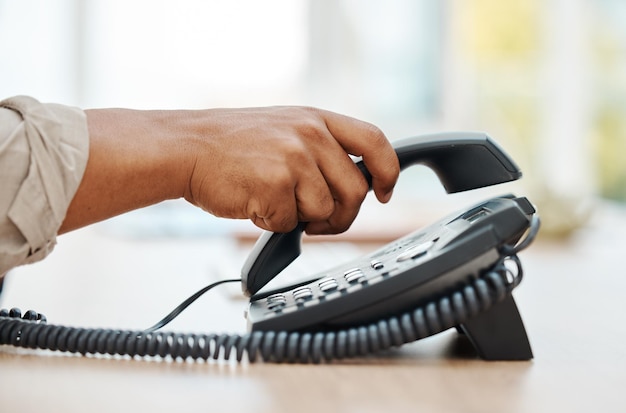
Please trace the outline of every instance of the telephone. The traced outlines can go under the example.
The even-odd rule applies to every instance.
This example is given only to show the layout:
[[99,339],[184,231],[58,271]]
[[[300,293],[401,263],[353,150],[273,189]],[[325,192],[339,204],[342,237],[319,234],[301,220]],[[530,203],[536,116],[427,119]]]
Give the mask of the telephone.
[[[250,298],[246,314],[249,330],[248,334],[185,334],[173,332],[82,329],[47,324],[44,316],[30,310],[23,317],[18,309],[0,311],[0,344],[91,354],[113,354],[200,359],[229,359],[233,351],[238,361],[245,355],[253,362],[259,356],[266,361],[313,362],[359,356],[397,346],[453,328],[468,337],[480,357],[486,360],[529,360],[533,356],[523,323],[511,292],[521,281],[524,272],[517,254],[531,243],[539,230],[539,218],[528,198],[505,195],[483,201],[390,243],[375,251],[291,286],[268,290],[262,289],[300,254],[304,222],[288,233],[263,232],[243,266],[241,280],[225,280],[241,282],[243,293]],[[433,169],[449,194],[520,179],[522,173],[511,158],[486,133],[454,132],[419,136],[393,142],[402,170],[419,163]],[[357,165],[371,185],[371,176],[362,161],[356,160]]]

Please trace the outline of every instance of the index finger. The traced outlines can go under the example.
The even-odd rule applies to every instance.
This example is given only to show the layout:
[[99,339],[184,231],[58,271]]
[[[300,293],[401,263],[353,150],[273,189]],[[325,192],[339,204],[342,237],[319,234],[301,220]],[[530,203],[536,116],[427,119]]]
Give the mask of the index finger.
[[377,197],[380,202],[387,202],[390,198],[398,178],[400,170],[398,158],[391,144],[382,131],[374,125],[357,119],[326,111],[320,111],[329,131],[346,152],[353,155],[362,157],[364,163],[372,177],[372,187]]

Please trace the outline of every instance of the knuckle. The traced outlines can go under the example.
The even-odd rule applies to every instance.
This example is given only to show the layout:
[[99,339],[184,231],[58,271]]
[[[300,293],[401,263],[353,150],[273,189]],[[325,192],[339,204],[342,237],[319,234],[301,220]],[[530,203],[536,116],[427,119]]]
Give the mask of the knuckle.
[[281,173],[290,176],[293,172],[294,165],[298,166],[307,161],[309,157],[305,144],[300,139],[283,139],[278,147],[276,147],[276,151],[279,160],[278,164],[273,166],[283,165],[283,168],[277,168],[277,173]]
[[333,199],[330,197],[313,203],[301,202],[298,203],[298,214],[301,220],[307,222],[316,222],[328,220],[333,214],[335,210],[335,204]]
[[337,234],[345,232],[349,229],[353,221],[353,219],[349,218],[351,219],[346,219],[338,220],[331,222],[328,228],[328,233],[335,234]]
[[[278,194],[292,189],[295,181],[294,170],[289,166],[287,162],[274,162],[266,164],[260,172],[256,190],[265,195],[266,196],[272,196],[269,194]],[[291,156],[285,154],[286,157]],[[298,155],[292,155],[295,157]]]
[[268,203],[261,201],[255,201],[247,214],[250,220],[257,226],[263,229],[276,232],[288,232],[295,228],[298,222],[296,214],[287,207],[278,203],[270,204],[273,206],[278,206],[278,209],[273,209]]
[[281,171],[276,171],[268,174],[263,187],[259,188],[259,190],[263,191],[269,196],[273,198],[272,194],[276,194],[276,196],[287,191],[290,191],[293,186],[293,178],[289,171],[283,170]]
[[298,126],[298,131],[301,136],[312,141],[313,142],[324,141],[328,133],[325,128],[324,124],[320,124],[319,122],[311,120],[303,120]]
[[266,220],[268,223],[272,231],[279,232],[288,232],[294,229],[298,222],[297,218],[295,214],[288,213],[284,213],[280,214],[276,213],[271,217]]
[[363,133],[366,138],[375,145],[385,145],[388,141],[385,135],[380,128],[373,124],[367,122],[363,122]]
[[364,200],[366,196],[369,189],[367,182],[363,179],[358,179],[350,186],[350,190],[345,192],[343,196],[344,203],[351,206],[356,205],[360,205]]
[[320,206],[319,212],[319,216],[320,220],[325,220],[331,217],[333,214],[335,210],[335,203],[333,198],[329,196],[323,199]]
[[301,136],[318,140],[326,137],[328,133],[328,129],[326,123],[321,115],[320,111],[318,109],[309,107],[299,107],[300,112],[297,125],[297,131]]
[[333,198],[329,196],[320,198],[317,206],[309,215],[308,220],[317,221],[323,221],[327,220],[332,216],[335,211],[335,203]]

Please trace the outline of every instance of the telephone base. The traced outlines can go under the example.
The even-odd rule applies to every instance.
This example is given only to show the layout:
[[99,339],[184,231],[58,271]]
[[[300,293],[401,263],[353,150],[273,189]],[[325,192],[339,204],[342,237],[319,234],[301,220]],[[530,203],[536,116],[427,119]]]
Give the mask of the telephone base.
[[524,325],[512,295],[508,295],[504,300],[496,304],[487,311],[470,318],[456,328],[459,332],[466,335],[481,358],[485,360],[498,361],[529,360],[534,358]]

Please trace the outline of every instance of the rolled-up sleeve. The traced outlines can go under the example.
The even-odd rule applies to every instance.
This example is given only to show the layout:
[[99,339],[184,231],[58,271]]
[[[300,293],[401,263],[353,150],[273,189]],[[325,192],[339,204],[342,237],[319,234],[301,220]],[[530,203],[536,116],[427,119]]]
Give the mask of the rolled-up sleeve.
[[45,104],[27,96],[18,96],[0,101],[0,181],[2,188],[0,192],[0,276],[16,266],[41,260],[51,252],[56,242],[56,236],[83,175],[88,158],[89,140],[85,115],[81,109],[55,104]]

